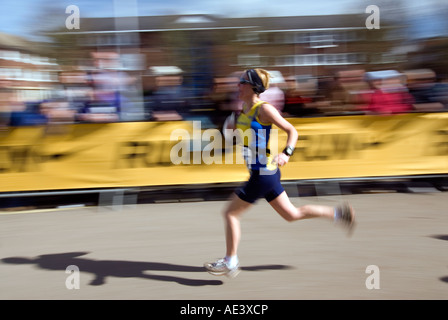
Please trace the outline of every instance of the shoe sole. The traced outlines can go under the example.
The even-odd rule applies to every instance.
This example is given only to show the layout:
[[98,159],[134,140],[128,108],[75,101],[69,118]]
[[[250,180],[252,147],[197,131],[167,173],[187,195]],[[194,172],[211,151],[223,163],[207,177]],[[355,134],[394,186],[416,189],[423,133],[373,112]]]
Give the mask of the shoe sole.
[[226,276],[229,278],[234,278],[240,274],[241,270],[239,267],[237,269],[228,271],[227,272],[225,271],[221,272],[217,272],[210,270],[205,267],[206,271],[211,274],[215,276]]
[[343,211],[345,206],[345,208],[348,208],[349,213],[350,211],[351,220],[350,222],[346,220],[341,220],[343,226],[347,231],[347,236],[350,237],[352,236],[356,224],[355,211],[351,205],[347,202],[344,202],[340,207]]
[[355,211],[351,205],[347,203],[346,205],[348,206],[351,214],[351,221],[349,225],[347,226],[348,230],[348,235],[350,238],[353,234],[355,228],[356,222]]
[[225,275],[229,278],[234,278],[238,276],[241,271],[241,269],[239,268],[236,269],[231,271],[226,274]]

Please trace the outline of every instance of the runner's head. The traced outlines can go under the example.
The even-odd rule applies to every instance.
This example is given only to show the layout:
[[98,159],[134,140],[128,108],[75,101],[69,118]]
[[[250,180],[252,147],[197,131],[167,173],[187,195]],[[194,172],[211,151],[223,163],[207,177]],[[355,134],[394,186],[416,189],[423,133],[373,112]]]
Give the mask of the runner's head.
[[251,69],[245,70],[240,80],[240,84],[246,84],[246,83],[251,85],[253,91],[258,95],[262,93],[269,88],[269,79],[270,77],[269,72],[263,69],[257,68],[255,69]]

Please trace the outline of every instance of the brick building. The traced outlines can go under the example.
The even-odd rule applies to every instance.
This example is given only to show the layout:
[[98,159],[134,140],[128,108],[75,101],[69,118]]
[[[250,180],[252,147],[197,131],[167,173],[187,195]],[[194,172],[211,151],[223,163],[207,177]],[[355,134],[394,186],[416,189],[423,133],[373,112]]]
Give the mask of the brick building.
[[207,73],[216,76],[223,76],[250,66],[258,66],[281,71],[285,76],[305,74],[316,76],[330,74],[337,70],[356,68],[371,69],[386,68],[399,62],[391,51],[397,39],[391,39],[387,32],[394,27],[383,26],[378,30],[368,30],[365,26],[366,15],[351,14],[345,15],[283,17],[225,18],[209,15],[181,15],[115,18],[86,18],[81,21],[81,29],[68,33],[78,37],[77,45],[90,50],[118,50],[124,55],[136,53],[144,55],[139,64],[145,70],[152,66],[175,65],[199,81],[201,74],[205,79]]
[[0,79],[1,83],[0,98],[0,104],[3,112],[8,112],[11,107],[23,108],[23,101],[40,100],[45,99],[51,96],[51,90],[58,80],[58,66],[55,60],[49,58],[41,53],[40,47],[36,44],[20,37],[0,33]]

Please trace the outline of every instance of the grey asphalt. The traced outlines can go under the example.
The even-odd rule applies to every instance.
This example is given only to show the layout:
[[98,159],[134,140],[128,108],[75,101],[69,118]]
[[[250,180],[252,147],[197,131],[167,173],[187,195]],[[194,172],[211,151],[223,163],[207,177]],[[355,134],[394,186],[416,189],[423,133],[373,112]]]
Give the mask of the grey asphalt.
[[[314,219],[289,223],[281,219],[265,201],[260,201],[242,217],[243,234],[239,254],[243,270],[237,278],[216,277],[205,272],[202,263],[224,255],[224,232],[221,212],[226,202],[212,201],[142,204],[125,206],[119,210],[109,207],[88,207],[8,212],[0,212],[0,299],[57,299],[70,300],[74,299],[225,300],[247,300],[368,299],[448,299],[448,192],[433,192],[429,193],[388,193],[292,198],[293,203],[299,205],[312,203],[333,205],[342,200],[348,200],[357,211],[358,226],[351,238],[342,229],[325,220]],[[72,265],[79,267],[79,289],[67,289],[74,274],[65,272]],[[376,283],[378,288],[369,289],[367,283]],[[377,266],[376,273],[370,273],[370,266]]]

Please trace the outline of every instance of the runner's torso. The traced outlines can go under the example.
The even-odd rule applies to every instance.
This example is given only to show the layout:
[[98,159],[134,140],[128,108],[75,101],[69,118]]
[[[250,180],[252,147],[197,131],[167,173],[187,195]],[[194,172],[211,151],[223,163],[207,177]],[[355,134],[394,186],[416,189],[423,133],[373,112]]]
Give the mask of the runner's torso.
[[272,160],[269,149],[269,140],[271,132],[272,124],[261,122],[258,117],[260,106],[267,102],[259,101],[251,107],[251,109],[246,113],[242,112],[238,117],[236,123],[236,128],[242,135],[240,140],[243,147],[243,155],[247,165],[250,170],[261,170],[259,169],[275,170],[276,166],[272,164]]

